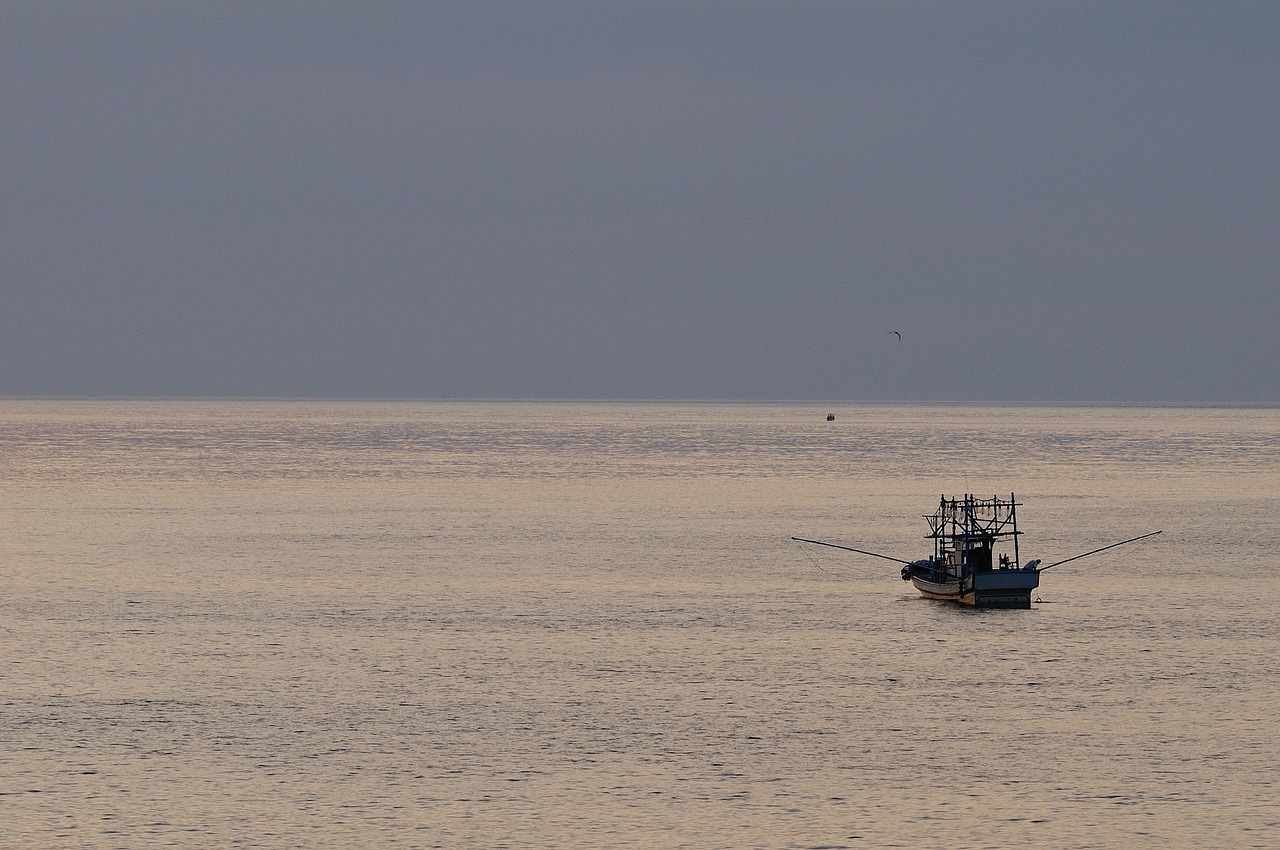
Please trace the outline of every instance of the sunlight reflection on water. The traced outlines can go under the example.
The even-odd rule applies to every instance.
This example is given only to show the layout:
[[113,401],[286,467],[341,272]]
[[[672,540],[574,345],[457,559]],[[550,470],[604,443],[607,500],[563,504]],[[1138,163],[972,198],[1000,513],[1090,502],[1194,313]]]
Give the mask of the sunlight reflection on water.
[[[1280,695],[1275,597],[1280,414],[1274,410],[842,406],[831,424],[816,405],[220,402],[3,402],[0,406],[1,542],[7,578],[0,792],[7,832],[21,847],[210,845],[273,848],[321,846],[905,847],[946,846],[1275,846],[1278,826],[1268,792],[1280,767],[1272,708]],[[800,549],[791,534],[835,539],[908,558],[924,554],[923,520],[940,493],[1019,493],[1024,552],[1060,557],[1162,526],[1159,541],[1047,573],[1031,612],[974,611],[922,600],[877,560]]]

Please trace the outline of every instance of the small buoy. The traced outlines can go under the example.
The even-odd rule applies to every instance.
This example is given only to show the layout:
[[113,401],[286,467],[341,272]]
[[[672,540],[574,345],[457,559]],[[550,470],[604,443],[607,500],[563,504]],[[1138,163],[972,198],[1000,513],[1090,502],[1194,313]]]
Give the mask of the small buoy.
[[826,421],[834,421],[836,417],[834,413],[829,413],[826,417]]

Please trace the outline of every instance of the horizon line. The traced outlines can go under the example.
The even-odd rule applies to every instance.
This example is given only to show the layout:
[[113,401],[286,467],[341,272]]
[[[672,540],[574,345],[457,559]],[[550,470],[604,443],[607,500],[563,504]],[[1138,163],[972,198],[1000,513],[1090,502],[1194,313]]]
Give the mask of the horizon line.
[[958,406],[1188,408],[1278,409],[1280,402],[1183,401],[1045,400],[867,399],[789,399],[621,397],[415,396],[197,395],[0,395],[0,402],[193,402],[332,403],[437,403],[614,404],[700,404],[777,405]]

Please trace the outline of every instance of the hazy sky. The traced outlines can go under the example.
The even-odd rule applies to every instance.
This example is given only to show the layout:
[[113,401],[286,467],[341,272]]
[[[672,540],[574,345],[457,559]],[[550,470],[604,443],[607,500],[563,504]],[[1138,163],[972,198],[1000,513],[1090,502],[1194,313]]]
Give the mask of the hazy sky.
[[0,3],[0,395],[458,397],[1183,402],[1280,403],[1280,2],[477,2],[34,2]]

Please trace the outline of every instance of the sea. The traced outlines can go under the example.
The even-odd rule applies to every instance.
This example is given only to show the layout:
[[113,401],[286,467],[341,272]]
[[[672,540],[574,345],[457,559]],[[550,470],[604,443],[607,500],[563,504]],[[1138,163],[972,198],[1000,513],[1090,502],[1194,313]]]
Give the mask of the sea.
[[[0,400],[0,846],[7,848],[1019,848],[1280,847],[1280,410],[1270,408],[927,405],[807,403]],[[1052,562],[1153,530],[1163,534],[1045,571],[1030,610],[979,610],[921,598],[891,561],[792,541],[799,535],[908,560],[932,554],[923,515],[963,493],[1017,498],[1021,558]]]

